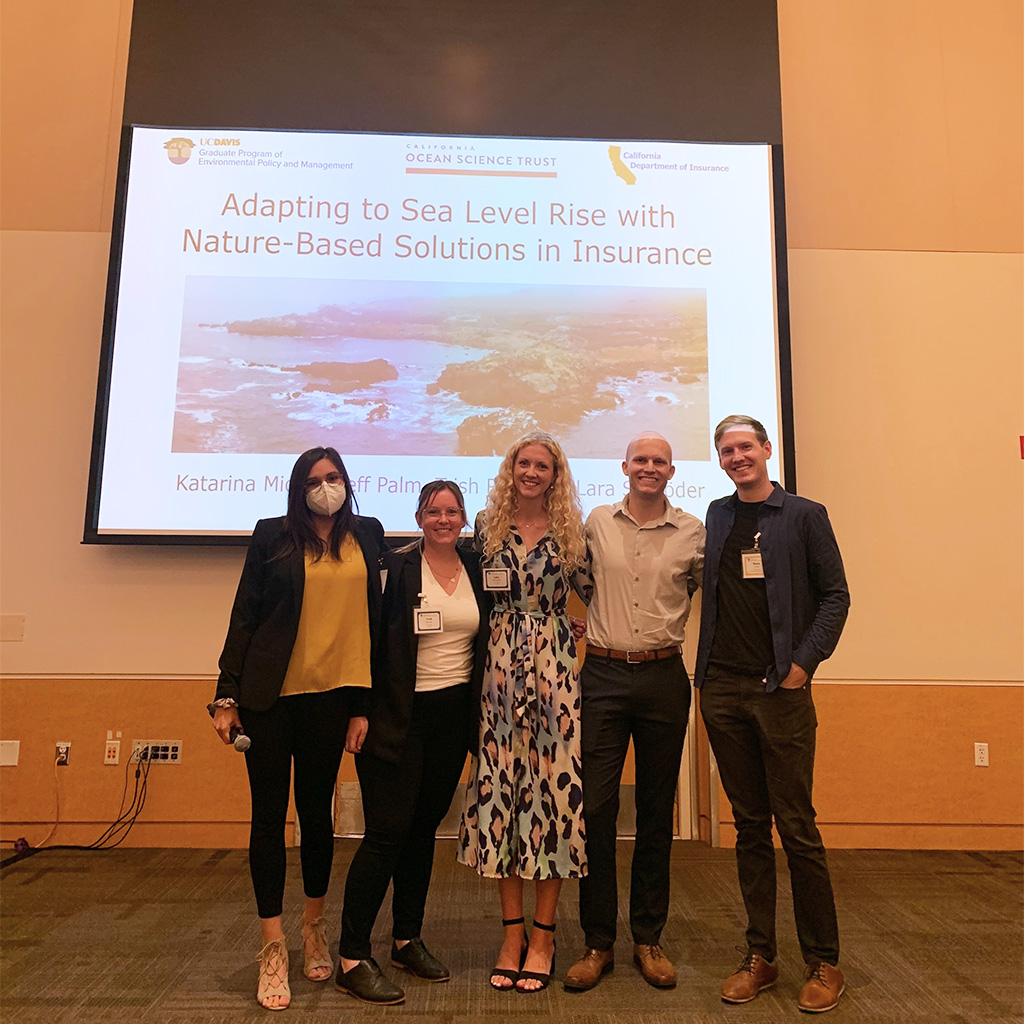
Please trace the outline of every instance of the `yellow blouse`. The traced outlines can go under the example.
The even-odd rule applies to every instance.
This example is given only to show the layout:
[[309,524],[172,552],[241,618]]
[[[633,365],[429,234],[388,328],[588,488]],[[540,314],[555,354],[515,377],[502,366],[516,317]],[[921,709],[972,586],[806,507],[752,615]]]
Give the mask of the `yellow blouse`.
[[281,696],[326,691],[342,686],[370,687],[371,682],[369,620],[367,593],[367,568],[359,545],[350,534],[341,545],[340,560],[326,556],[315,562],[307,552],[305,559],[305,582],[297,635],[281,692]]

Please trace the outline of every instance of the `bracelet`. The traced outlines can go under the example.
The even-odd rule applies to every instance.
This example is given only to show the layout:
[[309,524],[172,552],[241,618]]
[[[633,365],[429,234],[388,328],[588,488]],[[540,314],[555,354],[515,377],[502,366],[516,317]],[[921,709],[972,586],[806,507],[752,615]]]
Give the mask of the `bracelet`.
[[238,702],[233,698],[227,697],[223,697],[212,702],[211,707],[216,708],[238,708]]

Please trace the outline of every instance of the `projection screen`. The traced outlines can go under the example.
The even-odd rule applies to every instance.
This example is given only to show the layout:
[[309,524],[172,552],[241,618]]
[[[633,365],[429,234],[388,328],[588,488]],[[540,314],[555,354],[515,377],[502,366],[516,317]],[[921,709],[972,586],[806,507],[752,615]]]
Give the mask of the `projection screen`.
[[[436,136],[132,126],[126,130],[114,232],[85,536],[86,542],[238,543],[261,517],[284,514],[288,475],[297,453],[316,445],[334,446],[344,457],[362,514],[377,516],[393,536],[414,533],[413,509],[421,483],[441,476],[461,482],[472,523],[507,447],[527,429],[549,430],[566,449],[584,509],[621,499],[628,485],[620,467],[629,438],[655,429],[670,439],[676,467],[668,498],[702,520],[709,500],[730,489],[714,458],[712,427],[724,415],[740,411],[759,418],[790,462],[788,336],[780,327],[778,225],[771,145]],[[785,477],[773,456],[772,477]]]

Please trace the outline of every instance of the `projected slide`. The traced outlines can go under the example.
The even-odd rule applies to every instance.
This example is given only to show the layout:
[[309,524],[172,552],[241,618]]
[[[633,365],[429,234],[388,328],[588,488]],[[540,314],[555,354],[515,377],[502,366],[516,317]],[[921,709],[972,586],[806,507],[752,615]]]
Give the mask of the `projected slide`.
[[[731,411],[759,416],[778,439],[772,192],[769,147],[654,143],[134,128],[132,136],[110,361],[94,527],[97,535],[247,534],[258,517],[283,513],[289,468],[298,452],[317,444],[334,445],[345,457],[361,508],[397,534],[413,531],[412,509],[420,484],[441,475],[462,483],[472,513],[482,506],[502,452],[527,429],[546,429],[563,442],[586,507],[619,499],[626,489],[620,466],[627,440],[642,429],[662,432],[672,443],[678,471],[670,486],[672,502],[698,515],[728,485],[713,459],[712,425]],[[146,466],[147,488],[138,488],[139,464]]]
[[[295,452],[314,431],[325,442],[352,455],[501,455],[523,432],[543,426],[558,436],[578,458],[621,458],[621,432],[630,430],[637,407],[647,407],[651,428],[675,436],[680,458],[708,458],[706,303],[703,290],[381,283],[210,278],[188,279],[186,287],[173,448],[174,452]],[[283,315],[212,322],[211,311],[231,305],[236,314],[267,307],[269,298],[275,305],[299,307]]]

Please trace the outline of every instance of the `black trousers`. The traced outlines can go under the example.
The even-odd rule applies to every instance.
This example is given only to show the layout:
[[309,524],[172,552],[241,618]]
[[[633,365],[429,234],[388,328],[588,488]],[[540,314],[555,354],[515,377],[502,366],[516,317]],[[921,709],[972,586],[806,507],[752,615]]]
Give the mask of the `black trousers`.
[[450,807],[469,749],[471,687],[467,684],[418,694],[414,697],[412,719],[401,762],[397,764],[364,754],[356,757],[365,823],[365,835],[352,860],[346,883],[339,948],[342,958],[361,960],[371,957],[370,935],[389,885],[393,881],[393,938],[402,940],[420,937],[433,862],[436,829]]
[[737,834],[736,854],[740,886],[748,918],[746,937],[748,949],[772,961],[776,955],[776,861],[772,838],[773,816],[790,869],[797,934],[804,961],[812,964],[823,960],[835,966],[839,958],[839,937],[834,900],[823,843],[816,825],[812,797],[813,769],[817,721],[809,684],[800,690],[777,689],[769,694],[760,678],[730,674],[716,669],[709,672],[700,694],[701,710],[724,788],[732,806]]
[[252,743],[245,755],[250,787],[252,808],[249,853],[249,862],[260,918],[281,916],[286,866],[284,835],[293,761],[295,805],[300,825],[300,857],[305,895],[316,899],[327,893],[334,851],[332,799],[343,751],[351,704],[351,692],[344,687],[325,692],[280,697],[268,710],[259,712],[239,708],[240,719]]
[[636,769],[636,837],[631,870],[630,925],[635,943],[657,944],[667,919],[674,801],[691,697],[689,680],[681,658],[635,664],[592,656],[585,659],[581,675],[582,707],[582,778],[589,872],[580,882],[580,921],[587,946],[602,950],[611,949],[615,942],[618,905],[616,881],[616,829],[622,768],[632,736]]

